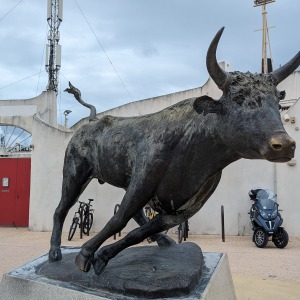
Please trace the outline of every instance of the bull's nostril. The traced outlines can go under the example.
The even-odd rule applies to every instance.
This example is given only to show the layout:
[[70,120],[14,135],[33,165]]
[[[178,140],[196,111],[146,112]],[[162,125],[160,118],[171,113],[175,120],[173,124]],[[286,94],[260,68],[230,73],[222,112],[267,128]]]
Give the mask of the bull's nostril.
[[282,148],[282,144],[272,144],[272,148],[276,151],[280,151]]
[[294,150],[296,149],[296,143],[294,141],[291,145],[291,149]]

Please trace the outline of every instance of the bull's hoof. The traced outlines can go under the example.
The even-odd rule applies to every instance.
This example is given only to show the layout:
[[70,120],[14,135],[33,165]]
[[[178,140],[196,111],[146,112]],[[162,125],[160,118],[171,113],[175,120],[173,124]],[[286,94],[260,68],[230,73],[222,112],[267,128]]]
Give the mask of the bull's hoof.
[[176,243],[173,239],[168,236],[164,234],[159,234],[159,235],[156,241],[159,247],[166,248],[164,247],[169,247],[175,245],[176,245]]
[[49,254],[49,262],[53,262],[62,260],[62,256],[61,249],[59,248],[55,248],[57,249],[50,249]]
[[92,264],[93,264],[94,271],[96,275],[100,275],[104,270],[108,262],[109,261],[102,258],[100,252],[93,260]]
[[80,251],[75,260],[76,267],[77,266],[81,271],[85,272],[88,272],[90,270],[91,266],[91,264],[90,257],[88,257],[84,256]]

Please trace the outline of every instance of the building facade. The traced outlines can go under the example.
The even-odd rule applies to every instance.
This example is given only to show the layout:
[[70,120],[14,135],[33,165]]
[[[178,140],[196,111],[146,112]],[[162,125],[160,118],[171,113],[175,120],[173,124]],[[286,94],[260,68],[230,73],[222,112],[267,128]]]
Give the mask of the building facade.
[[[248,160],[242,159],[230,165],[224,169],[221,181],[215,192],[200,211],[190,221],[190,232],[197,234],[221,234],[221,228],[220,211],[223,204],[225,212],[225,226],[226,234],[233,235],[242,235],[251,233],[248,214],[251,204],[248,195],[249,190],[256,187],[269,188],[275,191],[278,195],[278,203],[283,210],[284,226],[291,236],[300,236],[300,220],[299,216],[300,206],[298,187],[300,175],[299,158],[299,150],[296,148],[296,155],[292,162],[276,164],[261,160]],[[29,218],[29,229],[36,231],[50,231],[52,227],[52,216],[59,202],[62,182],[62,172],[65,149],[74,132],[89,120],[86,117],[69,129],[57,125],[56,118],[56,98],[54,92],[45,92],[36,98],[25,100],[0,101],[0,125],[12,124],[25,129],[32,134],[30,195]],[[208,95],[215,99],[221,97],[221,92],[210,78],[202,87],[129,103],[97,115],[99,118],[107,114],[117,116],[136,116],[155,112],[188,98]],[[97,180],[92,181],[78,200],[85,201],[89,198],[96,199],[93,203],[95,210],[92,231],[100,231],[113,214],[115,205],[120,203],[125,191],[106,184],[100,186]],[[298,145],[300,144],[300,100],[300,72],[296,71],[280,84],[278,88],[286,91],[286,99],[282,104],[284,110],[282,118],[285,129]],[[70,210],[65,222],[64,231],[68,231],[77,205]],[[132,220],[123,231],[128,231],[137,226]],[[4,193],[0,195],[4,199]]]

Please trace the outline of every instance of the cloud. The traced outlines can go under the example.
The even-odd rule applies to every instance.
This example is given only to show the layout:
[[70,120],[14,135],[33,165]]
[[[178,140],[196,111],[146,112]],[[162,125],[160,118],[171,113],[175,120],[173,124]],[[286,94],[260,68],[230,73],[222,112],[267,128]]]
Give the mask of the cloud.
[[[253,2],[236,0],[229,1],[169,0],[152,1],[140,0],[97,0],[92,1],[78,0],[64,1],[63,21],[60,27],[60,43],[62,47],[62,61],[58,99],[60,120],[63,110],[71,108],[72,112],[69,117],[71,124],[88,115],[88,111],[78,105],[72,96],[63,92],[69,80],[81,90],[84,98],[96,106],[99,112],[133,101],[196,87],[205,83],[208,77],[205,64],[206,51],[215,33],[224,25],[225,29],[217,53],[218,60],[224,60],[230,64],[232,70],[259,72],[261,63],[261,32],[254,31],[261,28],[261,7],[253,8]],[[0,22],[0,38],[2,42],[0,49],[0,99],[30,98],[46,89],[48,76],[45,71],[43,54],[47,35],[46,4],[44,0],[23,1]],[[274,67],[283,64],[299,51],[299,42],[298,15],[300,8],[300,1],[285,0],[273,3],[267,6],[269,25],[277,27],[270,29],[270,34]],[[1,3],[0,17],[18,2],[17,0]],[[25,77],[30,77],[13,85],[9,85]]]

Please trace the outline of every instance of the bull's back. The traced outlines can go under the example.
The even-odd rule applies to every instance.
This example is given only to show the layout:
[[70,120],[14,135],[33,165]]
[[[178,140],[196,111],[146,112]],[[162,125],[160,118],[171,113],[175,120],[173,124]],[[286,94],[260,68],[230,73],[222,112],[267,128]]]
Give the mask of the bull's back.
[[126,188],[130,181],[135,155],[136,144],[139,139],[136,135],[136,128],[131,124],[132,122],[130,118],[118,118],[109,116],[105,116],[98,121],[84,125],[74,136],[70,143],[75,144],[78,151],[78,155],[90,165],[92,169],[92,177],[97,178],[103,181],[119,187]]
[[[93,168],[92,176],[116,186],[126,188],[129,183],[137,161],[145,160],[149,156],[151,159],[151,153],[156,146],[165,142],[170,143],[169,139],[174,139],[174,134],[171,134],[178,125],[182,126],[188,118],[184,115],[192,110],[191,99],[189,99],[177,104],[162,111],[152,114],[136,117],[130,117],[126,118],[122,117],[105,116],[97,121],[84,125],[74,136],[74,140],[81,141],[76,143],[81,156],[85,157]],[[180,120],[185,117],[184,121]]]

